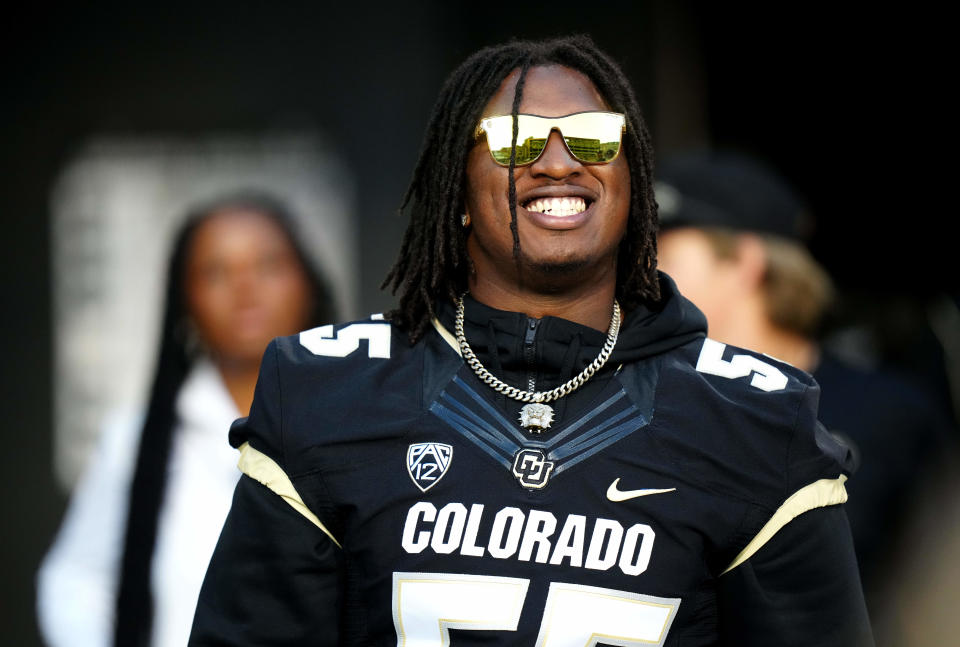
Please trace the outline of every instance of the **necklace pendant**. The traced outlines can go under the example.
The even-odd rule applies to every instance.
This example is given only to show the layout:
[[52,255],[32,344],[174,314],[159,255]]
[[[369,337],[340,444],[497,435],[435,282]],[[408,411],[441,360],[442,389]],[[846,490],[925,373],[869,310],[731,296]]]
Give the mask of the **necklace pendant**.
[[539,433],[550,427],[553,420],[553,408],[547,404],[541,403],[528,403],[523,406],[520,411],[519,420],[521,426],[533,433]]

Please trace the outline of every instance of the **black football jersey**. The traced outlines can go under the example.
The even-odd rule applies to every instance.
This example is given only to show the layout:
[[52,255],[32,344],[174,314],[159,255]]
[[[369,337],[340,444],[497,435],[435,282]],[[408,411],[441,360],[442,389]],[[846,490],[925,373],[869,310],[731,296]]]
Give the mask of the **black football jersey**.
[[[520,404],[492,390],[460,358],[447,306],[433,329],[415,345],[383,318],[318,328],[272,342],[265,355],[252,413],[232,428],[229,441],[241,450],[242,479],[201,594],[190,644],[297,645],[520,645],[560,647],[591,645],[836,644],[847,645],[867,624],[843,511],[846,455],[816,421],[817,388],[808,375],[770,358],[706,339],[701,315],[676,294],[665,311],[630,313],[611,361],[583,387],[554,403],[555,420],[537,435],[518,424]],[[605,335],[559,319],[530,320],[518,313],[501,313],[471,301],[467,309],[467,336],[488,368],[524,389],[532,378],[538,390],[552,388],[577,373],[596,355]]]

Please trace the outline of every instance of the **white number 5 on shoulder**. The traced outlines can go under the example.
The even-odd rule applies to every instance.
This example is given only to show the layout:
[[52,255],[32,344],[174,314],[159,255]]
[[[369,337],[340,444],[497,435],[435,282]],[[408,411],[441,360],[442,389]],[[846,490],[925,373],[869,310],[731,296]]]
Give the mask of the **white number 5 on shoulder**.
[[340,329],[334,336],[334,329],[332,325],[326,325],[299,333],[300,344],[316,355],[335,357],[345,357],[358,349],[362,338],[368,340],[368,357],[390,359],[390,346],[391,326],[387,323],[355,323]]
[[726,345],[711,339],[705,339],[696,366],[696,370],[703,373],[734,379],[754,374],[749,384],[764,391],[770,392],[784,389],[787,384],[787,377],[777,368],[751,355],[741,354],[733,355],[729,361],[723,359],[723,353]]

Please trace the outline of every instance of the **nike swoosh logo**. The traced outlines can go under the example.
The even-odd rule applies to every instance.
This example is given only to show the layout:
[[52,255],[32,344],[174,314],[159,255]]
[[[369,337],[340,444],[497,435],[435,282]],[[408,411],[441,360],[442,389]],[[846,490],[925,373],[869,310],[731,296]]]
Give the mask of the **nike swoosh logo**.
[[614,502],[620,502],[639,497],[657,494],[672,492],[677,488],[659,489],[642,489],[622,491],[617,488],[621,478],[616,478],[610,485],[606,493],[607,498]]

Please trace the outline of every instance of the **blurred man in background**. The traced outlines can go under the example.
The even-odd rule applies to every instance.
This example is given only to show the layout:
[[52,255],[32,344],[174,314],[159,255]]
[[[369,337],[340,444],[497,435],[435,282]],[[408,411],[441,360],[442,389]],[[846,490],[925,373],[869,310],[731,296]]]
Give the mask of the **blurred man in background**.
[[[675,279],[681,291],[707,314],[709,336],[719,341],[758,350],[813,374],[821,388],[819,420],[842,442],[852,448],[860,466],[849,486],[848,512],[872,619],[878,624],[888,615],[879,611],[889,584],[889,561],[903,538],[901,530],[930,460],[945,440],[948,423],[929,395],[895,373],[856,366],[846,362],[819,343],[822,322],[836,296],[830,277],[805,246],[812,222],[801,199],[781,177],[756,160],[735,153],[699,151],[664,159],[658,167],[656,192],[662,227],[658,239],[660,268]],[[876,629],[878,644],[882,644],[885,630]]]

